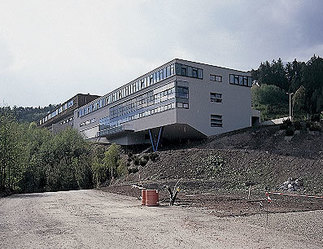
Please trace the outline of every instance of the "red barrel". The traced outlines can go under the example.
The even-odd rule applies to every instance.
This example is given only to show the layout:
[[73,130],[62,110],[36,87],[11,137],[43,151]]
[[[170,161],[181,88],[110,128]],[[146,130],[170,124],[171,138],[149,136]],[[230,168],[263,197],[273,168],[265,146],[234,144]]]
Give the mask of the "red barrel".
[[146,189],[142,189],[142,205],[146,205],[146,199],[147,195],[145,194],[147,194],[147,190]]
[[158,190],[154,189],[147,189],[146,192],[146,205],[149,206],[158,206],[159,204],[159,195]]

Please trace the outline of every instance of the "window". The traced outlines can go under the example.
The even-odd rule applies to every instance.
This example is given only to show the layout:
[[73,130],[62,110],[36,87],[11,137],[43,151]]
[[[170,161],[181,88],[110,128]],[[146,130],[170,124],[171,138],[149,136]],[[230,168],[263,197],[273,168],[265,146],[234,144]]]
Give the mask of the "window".
[[222,76],[218,75],[214,75],[210,74],[210,81],[222,82]]
[[210,93],[210,101],[213,102],[222,103],[222,94],[218,93]]
[[252,86],[252,78],[247,76],[238,75],[230,74],[229,77],[229,83],[232,84],[243,86],[250,87]]
[[198,78],[198,69],[197,68],[193,68],[192,71],[192,77],[194,78]]
[[176,89],[176,96],[177,98],[188,99],[189,97],[189,88],[187,87],[182,87],[178,86]]
[[211,127],[222,127],[222,115],[211,114],[210,119],[211,117]]
[[203,79],[203,70],[198,68],[196,68],[189,66],[177,63],[176,62],[175,67],[176,73],[177,75],[189,77],[194,78]]

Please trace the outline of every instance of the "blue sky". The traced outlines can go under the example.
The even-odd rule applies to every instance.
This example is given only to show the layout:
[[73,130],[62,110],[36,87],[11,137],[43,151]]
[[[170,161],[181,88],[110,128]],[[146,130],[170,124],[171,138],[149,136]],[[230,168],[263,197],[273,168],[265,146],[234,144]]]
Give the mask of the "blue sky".
[[180,58],[243,70],[257,69],[261,61],[282,58],[283,61],[291,61],[295,58],[302,61],[306,61],[315,54],[323,57],[323,1],[317,0],[270,0],[221,1],[213,0],[125,0],[121,1],[105,0],[0,0],[0,105],[35,106],[61,103],[77,93],[89,93],[103,95],[174,58]]

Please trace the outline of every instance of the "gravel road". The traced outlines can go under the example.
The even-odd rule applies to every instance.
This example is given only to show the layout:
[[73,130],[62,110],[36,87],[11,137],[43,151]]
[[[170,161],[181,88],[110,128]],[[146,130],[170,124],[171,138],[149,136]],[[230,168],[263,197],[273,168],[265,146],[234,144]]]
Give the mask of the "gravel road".
[[194,208],[172,207],[165,206],[155,207],[142,207],[136,198],[113,194],[96,190],[83,190],[76,191],[14,195],[10,197],[0,199],[0,249],[15,248],[132,248],[286,248],[323,248],[323,211],[315,211],[299,213],[273,214],[269,215],[269,223],[266,227],[266,215],[256,215],[248,217],[219,218],[215,216],[208,210]]

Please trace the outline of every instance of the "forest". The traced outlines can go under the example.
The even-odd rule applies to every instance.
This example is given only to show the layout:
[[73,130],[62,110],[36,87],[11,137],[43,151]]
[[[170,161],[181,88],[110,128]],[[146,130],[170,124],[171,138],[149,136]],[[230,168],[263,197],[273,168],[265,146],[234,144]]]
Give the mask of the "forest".
[[262,120],[272,119],[284,116],[288,116],[288,105],[289,101],[288,93],[292,94],[293,117],[301,120],[309,117],[318,116],[323,109],[323,59],[315,55],[308,62],[302,62],[295,60],[284,64],[281,59],[271,61],[271,63],[267,61],[260,64],[259,68],[251,71],[253,80],[255,80],[252,89],[252,100],[253,108],[261,111]]
[[125,164],[126,162],[120,158],[121,147],[114,144],[107,148],[103,146],[94,145],[83,139],[79,133],[73,129],[67,129],[56,135],[52,134],[48,129],[42,128],[38,128],[34,122],[29,123],[19,123],[10,115],[0,115],[0,193],[57,191],[63,190],[92,188],[108,182],[112,179],[128,173]]

